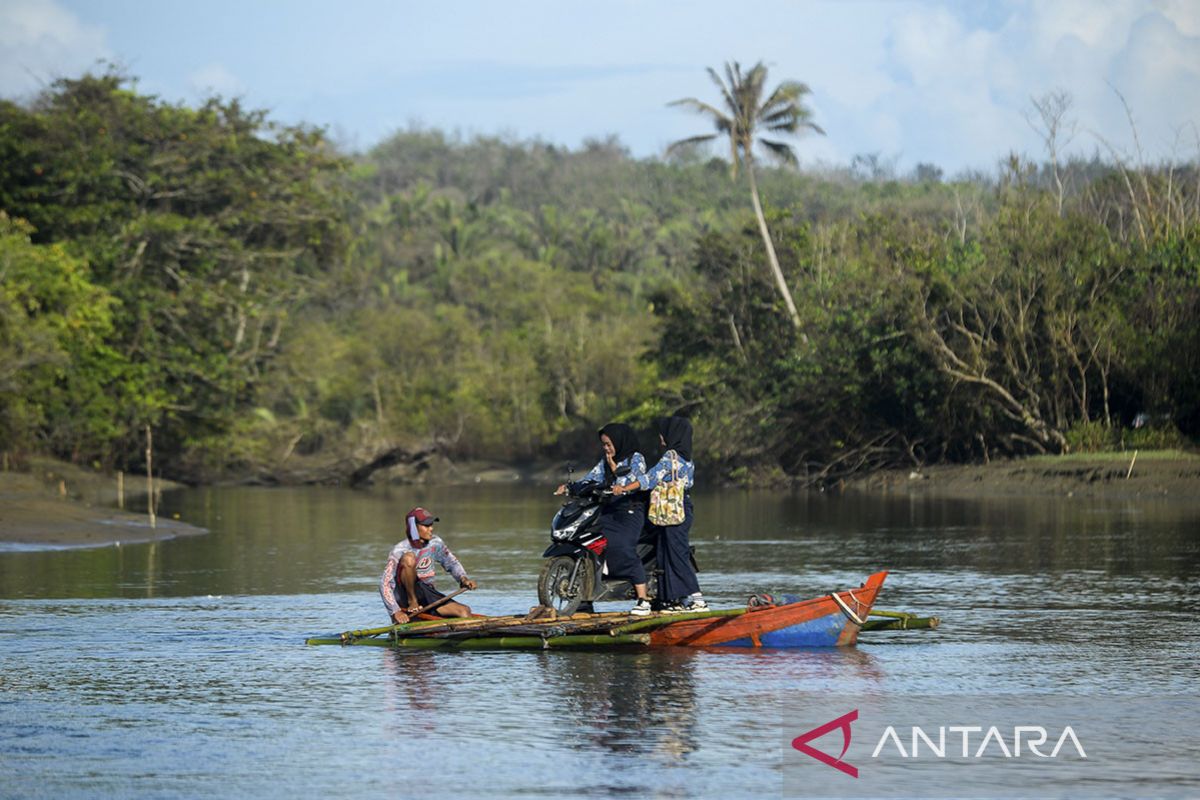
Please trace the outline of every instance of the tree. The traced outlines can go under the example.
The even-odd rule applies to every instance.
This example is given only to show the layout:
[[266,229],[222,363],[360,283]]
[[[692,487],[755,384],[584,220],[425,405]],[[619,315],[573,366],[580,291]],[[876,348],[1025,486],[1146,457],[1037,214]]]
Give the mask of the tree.
[[37,446],[61,455],[102,454],[108,442],[122,434],[121,406],[130,398],[131,374],[126,361],[110,345],[116,299],[91,281],[87,264],[56,244],[37,245],[31,242],[32,227],[21,220],[12,220],[0,210],[0,451],[18,451]]
[[803,83],[788,80],[780,84],[763,100],[767,69],[760,61],[744,74],[738,62],[726,62],[724,80],[710,67],[707,71],[722,93],[723,110],[694,98],[686,98],[671,102],[670,106],[685,106],[710,118],[717,132],[683,139],[672,144],[667,152],[726,136],[730,142],[731,176],[736,178],[738,167],[743,164],[750,184],[752,202],[775,282],[795,327],[800,328],[799,315],[779,263],[762,208],[754,168],[754,144],[761,144],[769,156],[784,164],[795,165],[797,160],[794,150],[785,142],[758,136],[760,129],[775,134],[795,135],[808,130],[824,135],[824,131],[811,121],[812,111],[804,105],[803,98],[812,91]]
[[1076,128],[1075,120],[1068,115],[1073,105],[1073,97],[1068,91],[1058,89],[1030,99],[1037,116],[1027,113],[1025,117],[1027,122],[1043,141],[1049,157],[1055,186],[1058,216],[1062,216],[1066,190],[1060,164],[1060,155],[1074,137]]
[[[189,443],[226,432],[278,351],[285,325],[329,265],[340,258],[344,240],[338,179],[344,164],[316,130],[271,124],[264,112],[244,109],[237,101],[210,100],[197,109],[136,93],[125,76],[110,73],[56,81],[27,108],[0,103],[0,155],[20,158],[0,164],[0,199],[7,213],[29,221],[31,245],[58,245],[86,266],[86,279],[112,296],[111,329],[102,342],[123,360],[123,378],[137,388],[109,393],[125,401],[116,406],[123,418],[109,442],[77,439],[55,448],[55,452],[120,464],[138,455],[141,425],[153,423],[168,469]],[[49,425],[56,433],[75,426],[79,416],[67,406]],[[97,420],[113,418],[106,410]]]

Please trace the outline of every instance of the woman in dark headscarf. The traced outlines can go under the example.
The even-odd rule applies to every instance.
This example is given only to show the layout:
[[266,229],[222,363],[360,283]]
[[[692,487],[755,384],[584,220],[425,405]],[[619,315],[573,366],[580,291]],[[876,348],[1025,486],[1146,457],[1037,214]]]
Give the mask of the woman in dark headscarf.
[[662,445],[666,450],[659,462],[647,472],[647,479],[642,485],[645,490],[652,490],[657,486],[674,482],[682,482],[684,517],[678,524],[653,526],[657,532],[657,562],[661,572],[657,596],[667,612],[697,611],[708,608],[701,595],[690,552],[689,537],[693,521],[693,504],[688,490],[694,485],[694,463],[692,459],[692,425],[688,419],[676,416],[657,419],[656,424]]
[[610,576],[629,579],[634,587],[638,601],[630,613],[638,615],[650,614],[651,608],[646,588],[645,570],[636,550],[645,519],[645,505],[634,495],[647,482],[645,457],[638,451],[637,436],[630,426],[620,423],[610,423],[601,428],[598,433],[604,456],[580,481],[570,487],[565,484],[559,486],[556,494],[562,494],[582,482],[598,482],[612,488],[614,497],[601,507],[600,524],[608,541],[605,558]]

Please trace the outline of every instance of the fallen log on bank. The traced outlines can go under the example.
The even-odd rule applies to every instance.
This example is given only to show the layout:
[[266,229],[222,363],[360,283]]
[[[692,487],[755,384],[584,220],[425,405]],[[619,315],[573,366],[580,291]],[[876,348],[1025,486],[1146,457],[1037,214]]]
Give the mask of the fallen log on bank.
[[435,449],[431,447],[413,451],[402,447],[395,447],[378,456],[368,463],[357,468],[349,475],[349,485],[353,488],[359,488],[370,484],[374,473],[379,470],[402,464],[416,464],[424,461],[434,453]]

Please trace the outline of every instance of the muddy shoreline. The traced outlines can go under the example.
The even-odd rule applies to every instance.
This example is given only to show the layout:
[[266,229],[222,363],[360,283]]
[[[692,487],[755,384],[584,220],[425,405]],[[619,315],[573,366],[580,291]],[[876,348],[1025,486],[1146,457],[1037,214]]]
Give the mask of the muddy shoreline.
[[1151,452],[1135,456],[1131,453],[1038,457],[1000,461],[984,465],[937,465],[905,470],[887,470],[845,481],[844,491],[879,493],[902,493],[954,498],[975,499],[1013,497],[1078,497],[1123,500],[1161,500],[1200,503],[1200,457],[1180,452]]
[[[117,485],[115,477],[49,459],[33,458],[24,472],[0,472],[0,552],[11,551],[101,547],[143,543],[206,533],[205,529],[172,519],[157,518],[153,528],[147,514],[117,509]],[[127,476],[124,495],[128,507],[144,510],[147,491],[144,476]],[[176,488],[179,484],[155,480],[156,492]]]

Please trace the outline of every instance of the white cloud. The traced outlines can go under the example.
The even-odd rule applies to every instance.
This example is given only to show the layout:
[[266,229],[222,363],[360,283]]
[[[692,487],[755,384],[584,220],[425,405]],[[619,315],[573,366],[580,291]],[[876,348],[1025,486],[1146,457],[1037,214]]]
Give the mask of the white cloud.
[[[892,117],[901,142],[896,152],[886,151],[889,136],[874,147],[861,136],[891,133],[878,119],[861,127],[843,158],[855,152],[883,151],[885,155],[901,154],[903,164],[932,160],[954,171],[964,167],[988,167],[1012,149],[1036,159],[1044,156],[1039,140],[1024,119],[1033,98],[1058,88],[1070,92],[1075,100],[1073,112],[1082,129],[1103,132],[1105,138],[1127,148],[1133,138],[1112,85],[1123,91],[1136,115],[1143,144],[1150,160],[1170,156],[1175,131],[1193,121],[1200,106],[1200,40],[1188,32],[1200,26],[1197,4],[1124,0],[1100,5],[1084,0],[1059,0],[1055,2],[1016,2],[1003,7],[1003,13],[988,20],[973,19],[971,6],[920,4],[892,17],[883,68],[895,85],[865,108],[858,109],[860,124],[873,116]],[[1080,136],[1074,142],[1073,151],[1086,155],[1098,147],[1095,136]]]
[[17,97],[35,92],[57,78],[74,76],[94,66],[98,61],[112,58],[104,28],[86,25],[54,0],[4,0],[0,5],[0,96]]
[[1154,7],[1168,19],[1172,21],[1182,34],[1191,37],[1200,37],[1200,5],[1193,0],[1155,0]]
[[1147,10],[1147,3],[1142,0],[1109,0],[1101,6],[1090,0],[1056,0],[1052,2],[1039,2],[1035,0],[1018,6],[1013,17],[1014,22],[1019,21],[1022,35],[1030,37],[1036,51],[1043,58],[1052,57],[1056,48],[1062,40],[1073,37],[1081,42],[1099,58],[1109,57],[1119,50],[1127,36],[1129,27]]
[[[1185,35],[1167,18],[1154,14],[1141,19],[1130,32],[1129,43],[1113,64],[1112,83],[1124,96],[1130,107],[1141,145],[1148,160],[1153,161],[1167,157],[1194,159],[1198,156],[1193,126],[1200,121],[1200,67],[1200,38]],[[1118,141],[1126,152],[1133,152],[1132,132],[1116,97],[1110,92],[1108,125],[1124,131]],[[1186,127],[1185,142],[1178,144],[1177,139]]]

